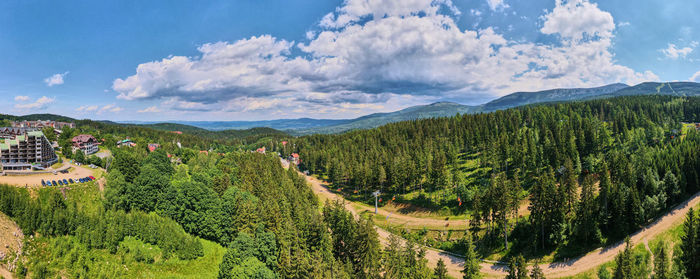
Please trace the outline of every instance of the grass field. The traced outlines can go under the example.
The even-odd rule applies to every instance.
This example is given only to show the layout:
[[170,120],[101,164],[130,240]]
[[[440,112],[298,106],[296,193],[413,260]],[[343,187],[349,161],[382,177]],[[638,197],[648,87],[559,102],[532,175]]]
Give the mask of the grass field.
[[113,254],[106,250],[100,249],[89,249],[78,241],[72,236],[65,236],[51,238],[39,237],[32,241],[27,250],[31,256],[28,264],[33,273],[28,275],[35,276],[43,272],[47,278],[60,277],[76,277],[80,275],[90,278],[216,278],[218,274],[218,269],[226,249],[213,242],[202,240],[204,251],[204,256],[193,260],[180,260],[175,257],[163,259],[160,249],[156,246],[150,245],[134,238],[128,238],[121,242],[117,251]]

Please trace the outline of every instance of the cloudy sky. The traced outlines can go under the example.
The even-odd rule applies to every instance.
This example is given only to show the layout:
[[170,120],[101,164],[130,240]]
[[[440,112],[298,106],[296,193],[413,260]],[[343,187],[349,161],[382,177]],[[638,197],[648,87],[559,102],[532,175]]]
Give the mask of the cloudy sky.
[[0,1],[0,107],[0,113],[19,114],[49,112],[80,118],[123,120],[253,120],[287,118],[349,118],[376,112],[392,111],[414,105],[442,101],[479,104],[512,92],[568,87],[593,87],[621,81],[631,85],[646,81],[700,81],[700,18],[695,14],[700,8],[700,1],[611,0],[596,2],[589,0],[349,0],[134,1],[9,1]]

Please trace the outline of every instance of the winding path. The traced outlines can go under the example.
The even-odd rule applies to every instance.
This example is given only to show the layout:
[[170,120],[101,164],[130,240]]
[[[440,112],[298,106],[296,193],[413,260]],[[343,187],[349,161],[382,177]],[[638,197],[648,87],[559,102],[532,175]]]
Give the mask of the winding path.
[[[571,276],[590,270],[600,265],[613,260],[616,255],[624,249],[624,240],[610,246],[597,249],[583,256],[564,262],[557,262],[540,266],[547,277],[552,278]],[[632,243],[643,243],[664,232],[683,221],[689,208],[696,206],[700,201],[700,192],[677,206],[660,218],[630,236]],[[463,260],[444,251],[426,248],[426,258],[431,266],[436,266],[438,259],[443,259],[447,266],[449,275],[458,278],[462,277]],[[345,202],[346,208],[354,215],[358,217],[358,213],[352,205],[341,196],[331,192],[325,187],[324,183],[313,177],[305,175],[313,190],[322,200],[340,200]],[[507,274],[507,268],[502,265],[483,262],[481,270],[483,274],[492,277],[503,276]],[[393,213],[390,218],[398,218],[412,225],[430,225],[437,221],[444,225],[445,221],[430,219],[425,219]],[[384,244],[388,243],[391,233],[377,226],[380,241]]]

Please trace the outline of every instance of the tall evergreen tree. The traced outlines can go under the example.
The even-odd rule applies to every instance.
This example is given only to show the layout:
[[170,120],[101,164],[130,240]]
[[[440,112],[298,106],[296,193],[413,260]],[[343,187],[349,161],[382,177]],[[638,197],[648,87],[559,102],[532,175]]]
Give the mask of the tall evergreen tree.
[[615,260],[616,266],[613,275],[613,279],[626,279],[633,278],[633,260],[632,256],[631,245],[629,237],[625,239],[626,244],[625,249],[617,255]]
[[434,274],[433,278],[436,279],[446,279],[448,278],[447,273],[447,269],[445,264],[442,258],[440,258],[438,262],[434,271]]
[[464,268],[462,272],[464,274],[463,279],[480,279],[481,277],[479,260],[477,258],[476,252],[473,244],[471,235],[469,231],[465,231],[465,236],[466,240],[465,241],[465,259]]
[[698,222],[697,217],[693,209],[691,207],[686,215],[686,219],[683,225],[683,236],[681,236],[681,248],[682,254],[680,258],[684,268],[686,276],[689,278],[693,278],[693,276],[700,276],[700,258],[698,248]]
[[669,257],[665,242],[662,240],[659,244],[658,250],[654,253],[654,279],[670,279]]

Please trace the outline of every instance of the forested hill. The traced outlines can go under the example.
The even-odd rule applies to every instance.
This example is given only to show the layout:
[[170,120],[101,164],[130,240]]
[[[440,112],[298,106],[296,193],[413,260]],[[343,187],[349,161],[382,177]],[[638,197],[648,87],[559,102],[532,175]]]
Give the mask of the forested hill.
[[590,88],[556,89],[534,92],[519,92],[513,93],[489,102],[483,105],[483,111],[493,111],[501,109],[505,109],[524,105],[536,103],[566,101],[587,99],[593,97],[612,93],[629,87],[627,84],[616,83],[600,87]]
[[141,124],[137,125],[133,124],[128,125],[132,125],[155,129],[155,130],[170,131],[179,131],[185,133],[201,136],[208,138],[234,138],[238,139],[254,137],[279,136],[288,136],[285,132],[270,128],[264,127],[259,127],[242,130],[237,130],[233,129],[229,130],[212,131],[188,125],[172,123],[158,123],[156,124]]
[[516,92],[477,106],[468,106],[455,103],[443,102],[426,105],[410,107],[396,112],[373,114],[358,118],[341,124],[323,127],[295,130],[290,133],[302,135],[339,133],[359,129],[368,129],[378,127],[385,124],[402,121],[439,117],[446,117],[461,114],[488,112],[522,106],[531,104],[586,100],[600,98],[607,98],[619,96],[642,95],[649,95],[653,94],[679,96],[700,96],[700,84],[691,82],[670,82],[664,83],[648,82],[633,86],[618,83],[592,88],[555,89],[533,92]]
[[76,120],[69,117],[59,115],[51,114],[31,114],[27,115],[19,116],[0,114],[0,120],[17,121],[28,120],[26,121],[47,120],[66,122],[71,122]]
[[[679,97],[652,95],[528,106],[488,113],[393,123],[375,129],[356,131],[338,135],[313,135],[292,140],[295,147],[281,150],[283,154],[299,153],[303,168],[314,174],[327,176],[334,186],[368,201],[373,190],[381,190],[385,201],[397,199],[429,208],[447,208],[459,212],[469,210],[474,216],[473,223],[485,222],[489,228],[496,226],[508,233],[510,226],[501,222],[518,216],[517,209],[526,192],[529,196],[531,215],[528,222],[521,222],[513,231],[525,232],[538,231],[538,235],[526,234],[517,236],[519,243],[536,243],[541,248],[554,249],[563,245],[593,247],[605,239],[616,240],[648,223],[675,203],[700,190],[700,133],[691,125],[683,122],[700,122],[700,97]],[[502,240],[503,232],[489,229],[484,239]]]
[[302,135],[319,133],[320,134],[326,134],[339,133],[351,130],[360,129],[367,129],[377,127],[389,123],[411,120],[430,118],[453,116],[459,114],[475,113],[481,111],[481,108],[477,106],[468,106],[450,102],[440,102],[427,105],[415,106],[398,111],[389,113],[377,113],[364,116],[345,123],[330,126],[290,131],[294,134]]

